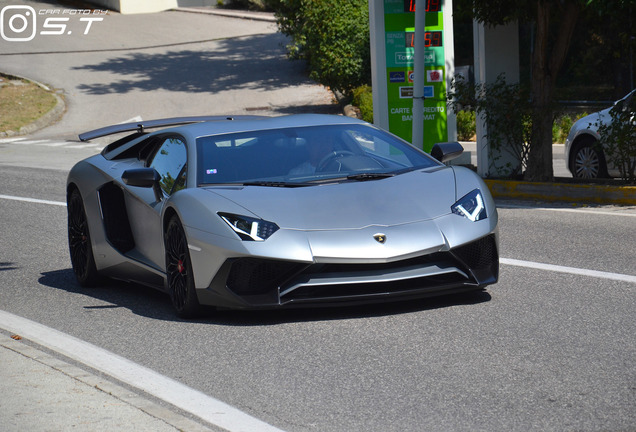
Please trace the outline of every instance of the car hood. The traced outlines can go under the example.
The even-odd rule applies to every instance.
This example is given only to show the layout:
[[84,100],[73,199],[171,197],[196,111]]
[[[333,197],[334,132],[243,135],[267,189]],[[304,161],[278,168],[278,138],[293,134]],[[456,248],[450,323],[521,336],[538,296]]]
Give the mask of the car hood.
[[416,171],[378,180],[350,181],[302,187],[231,186],[209,186],[206,190],[233,202],[246,210],[245,215],[253,214],[259,218],[276,223],[280,228],[304,230],[333,230],[356,229],[372,226],[393,226],[433,219],[451,212],[450,208],[456,199],[454,171],[447,167],[442,167],[431,170]]

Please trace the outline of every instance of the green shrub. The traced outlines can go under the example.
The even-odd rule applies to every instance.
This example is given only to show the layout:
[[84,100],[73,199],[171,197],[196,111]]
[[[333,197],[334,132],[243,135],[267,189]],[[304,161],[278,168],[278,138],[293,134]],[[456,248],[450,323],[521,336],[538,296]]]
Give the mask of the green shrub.
[[636,96],[632,95],[632,97],[626,100],[622,100],[613,106],[609,112],[610,118],[607,122],[597,122],[598,132],[600,136],[599,145],[604,151],[608,162],[618,168],[621,177],[626,180],[631,184],[636,184],[636,127],[634,127],[634,112],[636,112]]
[[348,95],[354,88],[370,82],[370,60],[368,4],[366,0],[268,0],[274,9],[279,29],[283,34],[291,37],[291,43],[287,46],[289,58],[302,59],[307,60],[311,78],[324,85]]
[[570,130],[574,123],[581,118],[589,115],[585,112],[576,114],[574,113],[568,113],[558,116],[555,120],[553,124],[552,130],[553,142],[563,144],[566,140]]
[[[459,113],[469,107],[484,118],[488,126],[487,143],[497,156],[493,157],[490,168],[504,177],[517,178],[527,166],[528,156],[531,143],[531,118],[532,108],[530,102],[529,89],[519,84],[507,84],[505,78],[505,74],[500,74],[494,83],[482,84],[472,84],[461,79],[454,79],[447,95],[450,107]],[[508,154],[511,158],[519,163],[506,162],[503,154]]]
[[270,0],[217,0],[217,6],[222,7],[227,7],[233,9],[244,9],[256,11],[264,11],[271,10],[270,4]]
[[552,137],[553,143],[564,143],[575,120],[575,114],[563,114],[555,119],[552,129]]
[[372,123],[373,121],[373,103],[372,90],[371,86],[367,85],[363,85],[353,90],[352,95],[353,96],[352,103],[359,108],[363,120]]
[[476,116],[475,111],[469,110],[462,110],[457,113],[457,129],[458,139],[461,141],[468,141],[472,139],[476,132]]

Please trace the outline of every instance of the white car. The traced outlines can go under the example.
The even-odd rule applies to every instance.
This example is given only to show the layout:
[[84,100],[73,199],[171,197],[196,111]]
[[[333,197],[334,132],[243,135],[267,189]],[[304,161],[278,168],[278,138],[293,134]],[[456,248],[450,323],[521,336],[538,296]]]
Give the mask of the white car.
[[622,103],[627,105],[631,103],[636,90],[633,90],[620,100],[614,103],[614,106],[589,115],[580,119],[574,123],[566,140],[565,147],[565,159],[567,162],[567,166],[573,177],[584,178],[597,178],[620,177],[620,174],[617,168],[608,163],[602,148],[597,145],[600,138],[598,131],[598,127],[601,123],[606,124],[610,122],[612,118],[610,114],[611,109],[618,104]]

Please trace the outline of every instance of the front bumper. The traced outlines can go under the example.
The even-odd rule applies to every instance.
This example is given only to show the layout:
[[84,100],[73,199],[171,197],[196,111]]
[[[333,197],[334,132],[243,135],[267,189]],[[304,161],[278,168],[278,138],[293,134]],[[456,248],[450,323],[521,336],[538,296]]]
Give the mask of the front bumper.
[[479,239],[443,252],[426,253],[393,262],[374,263],[313,262],[313,263],[245,257],[226,259],[207,288],[197,290],[200,303],[224,308],[249,309],[292,307],[315,305],[346,305],[418,298],[482,289],[498,281],[499,265],[498,240],[495,232]]

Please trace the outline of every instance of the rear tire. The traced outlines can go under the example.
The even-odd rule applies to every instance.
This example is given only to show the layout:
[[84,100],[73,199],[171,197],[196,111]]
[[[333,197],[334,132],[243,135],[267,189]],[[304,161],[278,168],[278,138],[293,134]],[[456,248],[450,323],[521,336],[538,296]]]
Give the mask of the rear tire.
[[68,197],[67,206],[68,221],[67,225],[68,229],[68,235],[69,249],[72,267],[77,280],[80,285],[84,287],[97,286],[101,279],[97,270],[92,248],[92,244],[84,204],[80,192],[75,188]]
[[173,216],[170,220],[165,235],[165,244],[166,272],[168,289],[172,303],[178,315],[183,318],[193,318],[200,314],[201,308],[196,293],[192,268],[185,232],[177,216]]

